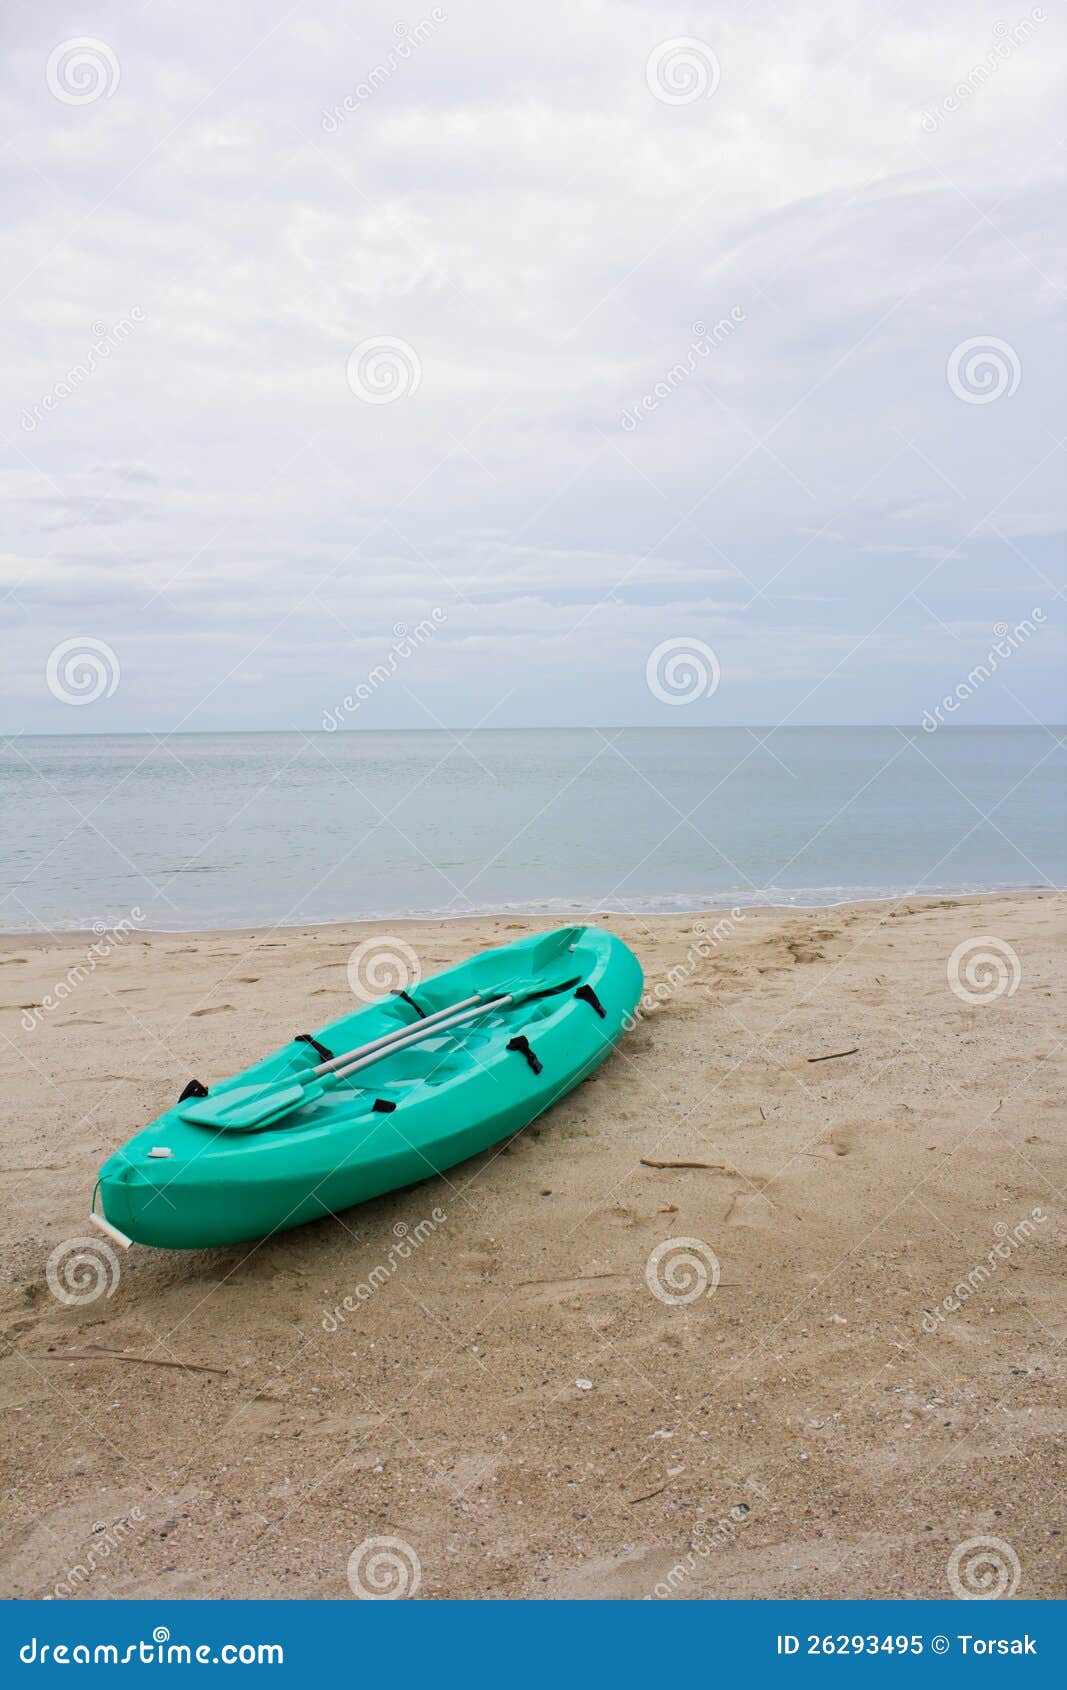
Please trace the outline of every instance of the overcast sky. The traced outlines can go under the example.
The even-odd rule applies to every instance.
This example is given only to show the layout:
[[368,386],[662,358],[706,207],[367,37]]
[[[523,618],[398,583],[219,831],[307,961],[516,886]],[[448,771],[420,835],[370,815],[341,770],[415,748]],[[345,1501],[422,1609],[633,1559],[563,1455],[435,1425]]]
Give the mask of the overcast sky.
[[[1021,618],[1041,617],[954,718],[962,722],[1063,720],[1063,273],[1062,8],[929,3],[689,6],[460,0],[401,8],[281,1],[5,6],[1,565],[7,732],[316,727],[364,684],[345,726],[919,722]],[[682,709],[675,649],[719,681]]]

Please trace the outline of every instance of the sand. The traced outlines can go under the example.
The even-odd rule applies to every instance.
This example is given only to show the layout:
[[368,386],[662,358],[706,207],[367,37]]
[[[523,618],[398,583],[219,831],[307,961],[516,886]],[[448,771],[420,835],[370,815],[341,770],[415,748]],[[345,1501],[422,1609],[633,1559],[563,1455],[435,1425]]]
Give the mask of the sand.
[[[1056,953],[1063,900],[1030,894],[788,911],[698,917],[612,918],[658,992],[623,1046],[595,1076],[514,1141],[423,1185],[255,1246],[181,1255],[134,1247],[89,1302],[57,1301],[45,1273],[51,1252],[91,1231],[85,1222],[98,1163],[196,1076],[210,1081],[351,1005],[345,964],[372,927],[122,938],[88,971],[86,935],[0,941],[0,1028],[4,1067],[3,1592],[6,1596],[347,1598],[349,1558],[370,1537],[401,1539],[391,1577],[419,1597],[948,1597],[952,1553],[975,1538],[994,1538],[993,1573],[1022,1598],[1064,1595],[1064,1189],[1067,1177]],[[506,919],[393,925],[429,973],[471,951],[553,923]],[[956,995],[945,974],[953,950],[986,934],[1000,946],[1002,976],[981,1002]],[[364,1555],[351,1568],[356,1582],[377,1576]],[[966,1549],[957,1577],[979,1576]]]

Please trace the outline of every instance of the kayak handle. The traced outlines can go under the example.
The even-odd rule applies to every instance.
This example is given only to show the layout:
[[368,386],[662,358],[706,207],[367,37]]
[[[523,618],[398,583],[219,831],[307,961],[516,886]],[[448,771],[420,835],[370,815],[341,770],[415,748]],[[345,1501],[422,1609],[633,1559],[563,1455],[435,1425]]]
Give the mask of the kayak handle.
[[93,1211],[90,1215],[90,1221],[94,1225],[114,1242],[124,1249],[129,1249],[133,1243],[133,1239],[108,1222],[105,1217]]

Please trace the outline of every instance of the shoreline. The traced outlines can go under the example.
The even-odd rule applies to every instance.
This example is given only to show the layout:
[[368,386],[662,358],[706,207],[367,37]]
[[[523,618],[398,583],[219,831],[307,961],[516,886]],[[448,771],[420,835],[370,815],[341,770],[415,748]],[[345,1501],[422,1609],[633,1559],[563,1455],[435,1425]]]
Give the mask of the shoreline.
[[[692,921],[705,916],[721,919],[739,910],[741,917],[761,916],[816,915],[821,911],[836,913],[899,906],[902,902],[948,907],[997,899],[1055,898],[1064,895],[1067,888],[1039,884],[962,890],[947,888],[926,892],[913,890],[810,904],[707,904],[655,910],[597,908],[587,905],[553,911],[517,907],[445,914],[410,914],[341,917],[335,920],[273,925],[269,922],[214,927],[202,925],[178,928],[130,927],[122,942],[177,939],[250,938],[267,934],[289,937],[314,933],[335,933],[338,929],[404,926],[432,927],[520,921],[549,927],[614,920],[639,922]],[[91,928],[0,929],[0,947],[44,948],[71,943],[97,941],[115,933],[121,922],[101,923]]]
[[[9,1502],[0,1525],[0,1594],[89,1598],[346,1597],[348,1557],[369,1537],[400,1539],[418,1554],[424,1598],[943,1597],[953,1551],[990,1534],[1019,1558],[1025,1597],[1055,1597],[1067,1570],[1058,1512],[1064,1379],[1059,1349],[1067,1177],[1062,992],[1067,911],[1056,893],[1040,891],[690,915],[592,917],[630,943],[646,973],[635,1024],[603,1066],[516,1137],[418,1184],[251,1245],[196,1251],[111,1250],[86,1221],[96,1172],[107,1156],[172,1103],[193,1075],[208,1084],[353,1007],[352,955],[416,960],[425,977],[477,950],[559,923],[532,917],[132,935],[87,965],[83,936],[17,936],[0,950],[0,1060],[8,1102],[2,1162],[0,1321],[0,1478]],[[679,1297],[655,1270],[674,1248],[699,1276]],[[66,1281],[88,1241],[99,1271]],[[398,983],[362,975],[378,996]],[[100,1557],[103,1525],[120,1549]]]

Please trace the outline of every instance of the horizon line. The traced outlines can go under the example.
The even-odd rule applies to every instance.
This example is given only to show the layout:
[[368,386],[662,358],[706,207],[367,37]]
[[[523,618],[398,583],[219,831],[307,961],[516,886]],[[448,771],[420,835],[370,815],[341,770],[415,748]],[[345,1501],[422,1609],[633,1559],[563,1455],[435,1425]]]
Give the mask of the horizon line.
[[[454,736],[479,734],[585,732],[719,732],[756,731],[769,733],[807,731],[849,732],[882,729],[901,731],[924,731],[921,722],[878,721],[853,723],[662,723],[608,723],[526,724],[503,727],[356,727],[335,729],[291,727],[275,728],[233,727],[229,728],[157,730],[148,728],[99,730],[0,730],[0,740],[9,741],[32,738],[93,739],[128,737],[147,737],[161,740],[179,737],[221,737],[237,735],[350,737],[375,734],[417,734]],[[936,732],[1041,731],[1067,730],[1067,722],[1034,722],[939,723]]]

